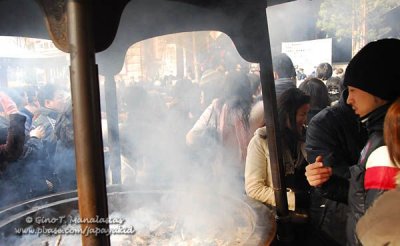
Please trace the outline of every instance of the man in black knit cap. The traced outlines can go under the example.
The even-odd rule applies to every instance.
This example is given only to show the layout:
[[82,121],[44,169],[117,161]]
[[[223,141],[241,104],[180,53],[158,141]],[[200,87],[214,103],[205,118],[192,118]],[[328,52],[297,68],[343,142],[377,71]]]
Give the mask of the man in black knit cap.
[[[355,233],[355,227],[357,222],[374,200],[385,191],[395,188],[395,177],[400,170],[391,163],[388,152],[383,140],[383,124],[385,115],[388,108],[395,99],[400,96],[400,64],[397,62],[400,55],[400,40],[396,39],[382,39],[368,44],[357,53],[350,62],[346,70],[344,81],[344,85],[348,87],[349,96],[348,94],[347,102],[361,119],[361,123],[366,125],[368,133],[368,140],[362,151],[357,165],[353,165],[350,169],[351,177],[349,182],[343,182],[337,183],[348,185],[348,195],[349,215],[347,218],[347,245],[360,245]],[[331,178],[332,172],[331,167],[325,167],[321,156],[318,156],[315,162],[307,166],[306,171],[306,175],[310,186],[319,187]]]

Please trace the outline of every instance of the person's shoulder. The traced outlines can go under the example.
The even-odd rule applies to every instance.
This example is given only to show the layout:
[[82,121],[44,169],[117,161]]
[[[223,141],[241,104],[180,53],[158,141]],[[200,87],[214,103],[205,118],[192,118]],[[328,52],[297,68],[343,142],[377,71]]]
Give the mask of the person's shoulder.
[[382,145],[384,146],[380,146],[373,149],[369,155],[368,158],[366,165],[367,168],[374,167],[396,167],[392,162],[389,155],[388,149],[386,145]]
[[359,238],[364,245],[383,245],[388,242],[394,243],[392,244],[397,246],[400,241],[400,237],[396,230],[398,228],[399,224],[400,215],[397,213],[393,213],[398,207],[398,202],[400,198],[400,189],[395,189],[386,192],[377,198],[377,199],[370,208],[366,211],[365,215],[361,218],[357,224],[356,231]]
[[268,145],[266,140],[267,136],[267,134],[266,127],[261,127],[256,130],[248,145],[248,151],[253,152],[260,152],[264,153],[268,151]]
[[317,127],[322,124],[331,124],[331,121],[336,119],[334,118],[335,111],[336,110],[331,107],[326,107],[313,116],[308,125],[308,128],[316,126]]
[[261,139],[266,139],[267,137],[267,131],[266,126],[262,127],[261,127],[256,130],[254,134],[254,137],[263,138]]

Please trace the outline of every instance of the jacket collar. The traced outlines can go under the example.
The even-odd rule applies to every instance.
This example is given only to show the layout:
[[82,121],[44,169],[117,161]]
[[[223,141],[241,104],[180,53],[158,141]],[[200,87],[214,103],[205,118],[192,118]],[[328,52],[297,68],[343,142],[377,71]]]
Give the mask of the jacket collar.
[[58,112],[52,109],[44,107],[43,106],[40,110],[40,114],[44,116],[47,116],[53,119],[57,119],[59,114]]
[[362,118],[361,117],[361,122],[365,124],[368,131],[368,133],[370,133],[374,131],[382,131],[383,129],[383,124],[386,113],[391,104],[392,103],[388,103],[386,104],[381,106],[371,112],[367,115]]

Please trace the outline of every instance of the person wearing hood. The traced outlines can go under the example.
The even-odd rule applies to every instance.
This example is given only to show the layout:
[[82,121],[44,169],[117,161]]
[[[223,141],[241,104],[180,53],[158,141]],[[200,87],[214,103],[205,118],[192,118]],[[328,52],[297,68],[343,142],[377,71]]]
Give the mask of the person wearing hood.
[[[395,177],[400,169],[395,166],[390,160],[386,145],[383,140],[383,124],[386,113],[390,105],[400,94],[400,88],[399,84],[400,72],[396,61],[400,52],[400,40],[396,39],[382,39],[377,41],[371,42],[361,49],[351,60],[346,70],[344,78],[344,85],[348,87],[349,94],[347,101],[366,127],[368,134],[368,140],[362,151],[357,164],[350,167],[350,174],[351,174],[348,192],[348,197],[349,213],[347,217],[347,224],[346,228],[347,240],[347,245],[361,245],[355,233],[355,228],[356,224],[377,197],[386,191],[395,188]],[[306,174],[308,182],[311,186],[318,187],[330,179],[332,175],[332,168],[324,166],[323,156],[317,156],[315,162],[306,167]]]

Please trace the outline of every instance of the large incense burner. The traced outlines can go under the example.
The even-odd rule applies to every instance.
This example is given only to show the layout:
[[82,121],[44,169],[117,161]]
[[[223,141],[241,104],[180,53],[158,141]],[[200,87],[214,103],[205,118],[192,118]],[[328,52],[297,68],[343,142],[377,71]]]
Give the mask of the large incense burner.
[[[218,196],[199,193],[190,193],[177,191],[155,190],[137,190],[125,191],[118,187],[109,187],[108,192],[108,197],[110,220],[111,241],[111,245],[269,245],[275,233],[275,222],[271,210],[264,205],[244,197],[236,198],[223,195]],[[76,192],[67,192],[52,195],[28,201],[0,211],[0,226],[1,240],[9,245],[81,245],[81,233],[70,233],[80,229]],[[58,229],[58,233],[51,235],[44,233],[43,227]],[[118,226],[126,229],[125,233],[113,234],[113,230]],[[16,228],[32,229],[23,233],[17,233]],[[35,233],[38,229],[42,234]]]

